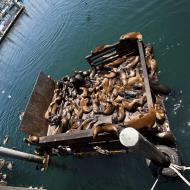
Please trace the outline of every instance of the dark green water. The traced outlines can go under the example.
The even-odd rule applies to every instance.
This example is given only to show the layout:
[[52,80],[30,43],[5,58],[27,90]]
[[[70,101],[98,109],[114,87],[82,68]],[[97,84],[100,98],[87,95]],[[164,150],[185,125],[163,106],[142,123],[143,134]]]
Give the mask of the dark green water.
[[[161,81],[168,84],[180,94],[176,99],[169,98],[166,103],[169,119],[185,164],[190,166],[190,142],[189,138],[190,134],[190,91],[189,83],[190,79],[189,70],[190,51],[189,47],[190,41],[190,0],[184,0],[179,1],[169,0],[164,1],[154,0],[122,0],[118,1],[108,0],[95,1],[91,0],[87,1],[81,0],[70,1],[62,0],[24,0],[28,14],[22,15],[0,47],[0,129],[1,137],[7,134],[10,136],[8,147],[16,146],[18,149],[32,152],[31,148],[26,146],[22,141],[24,134],[18,130],[19,123],[18,116],[18,112],[24,109],[29,96],[38,73],[42,71],[57,79],[66,74],[70,74],[74,68],[84,70],[89,67],[84,58],[92,48],[104,43],[111,43],[117,41],[121,34],[131,31],[140,31],[144,36],[144,41],[149,42],[153,44],[156,58],[159,65],[159,73]],[[141,158],[138,159],[131,154],[130,155],[110,157],[93,157],[81,159],[70,157],[56,159],[57,164],[50,165],[49,170],[44,173],[35,170],[35,164],[32,164],[20,161],[15,161],[15,167],[9,176],[9,181],[10,185],[21,186],[43,186],[48,189],[55,190],[61,189],[80,190],[86,189],[91,190],[103,189],[133,190],[140,189],[145,190],[149,189],[155,180]],[[162,190],[171,189],[175,190],[188,188],[182,181],[176,182],[161,180],[156,189]]]

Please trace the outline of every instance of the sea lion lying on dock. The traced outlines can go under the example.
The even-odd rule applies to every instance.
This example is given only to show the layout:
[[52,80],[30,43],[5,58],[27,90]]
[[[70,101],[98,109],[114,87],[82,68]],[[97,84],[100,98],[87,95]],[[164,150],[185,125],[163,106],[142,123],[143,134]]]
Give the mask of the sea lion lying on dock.
[[83,111],[84,113],[88,113],[92,111],[92,108],[90,104],[89,106],[89,101],[91,101],[87,98],[81,98],[80,103],[80,107]]
[[161,103],[161,97],[160,96],[156,96],[156,103],[154,105],[155,110],[156,114],[156,119],[161,123],[163,123],[165,119],[165,111]]
[[96,138],[99,133],[107,132],[108,133],[115,133],[115,135],[118,131],[117,127],[111,123],[101,123],[103,124],[95,125],[93,128],[93,139],[97,139]]
[[92,55],[96,54],[100,52],[109,48],[111,46],[109,45],[101,45],[97,47],[91,51]]
[[131,101],[125,100],[127,99],[122,100],[122,103],[123,107],[129,111],[131,111],[137,106],[141,106],[145,103],[146,97],[145,93],[142,97],[134,99],[130,102]]
[[128,63],[126,67],[128,70],[133,68],[136,67],[136,66],[138,63],[140,59],[139,56],[135,56],[133,60],[130,61],[130,63]]
[[26,137],[24,140],[27,144],[38,144],[39,140],[39,137],[33,135],[29,135],[27,139]]
[[138,130],[144,128],[148,128],[148,129],[152,128],[152,127],[154,124],[156,120],[156,113],[154,108],[152,107],[150,107],[148,112],[141,116],[139,115],[134,117],[130,120],[126,121],[124,121],[124,125],[127,127],[131,127],[136,129]]
[[130,32],[126,34],[124,34],[120,37],[120,41],[125,41],[130,39],[133,40],[137,40],[141,41],[142,39],[142,34],[139,32]]
[[126,59],[126,56],[122,56],[124,57],[119,58],[112,62],[105,65],[104,64],[104,68],[111,68],[109,67],[113,68],[111,67],[117,67],[121,64],[126,61],[127,57]]

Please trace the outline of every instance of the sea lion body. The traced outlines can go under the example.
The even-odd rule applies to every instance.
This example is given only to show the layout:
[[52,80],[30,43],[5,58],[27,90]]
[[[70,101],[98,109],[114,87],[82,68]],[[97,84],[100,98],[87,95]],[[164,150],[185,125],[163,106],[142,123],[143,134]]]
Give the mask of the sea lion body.
[[114,67],[117,67],[121,64],[126,61],[127,58],[126,57],[123,57],[119,58],[112,62],[105,65],[104,67],[107,68],[112,67],[110,68]]
[[156,119],[160,122],[164,122],[166,118],[165,117],[165,111],[161,104],[161,97],[157,96],[156,97],[156,103],[154,105],[155,110],[156,114]]
[[130,39],[131,40],[142,40],[142,34],[138,32],[130,32],[126,34],[124,34],[120,37],[120,41],[125,41]]
[[113,72],[108,73],[110,74],[105,74],[104,77],[110,79],[114,78],[115,76],[116,78],[117,73],[112,71]]
[[80,107],[83,111],[84,113],[88,113],[92,111],[92,107],[90,106],[88,106],[89,100],[90,99],[85,98],[81,98],[80,103]]
[[97,47],[91,51],[92,55],[94,55],[104,50],[105,50],[111,46],[109,45],[101,45]]
[[105,123],[103,124],[97,125],[93,127],[93,139],[97,139],[96,138],[99,133],[107,132],[108,133],[117,133],[118,131],[117,127],[111,123]]
[[121,104],[118,108],[117,117],[117,121],[119,122],[123,122],[125,118],[126,114],[126,113],[123,106]]
[[136,83],[142,83],[143,82],[143,78],[140,76],[134,76],[136,77],[132,77],[128,79],[128,85],[129,87],[134,85]]
[[111,115],[114,111],[114,107],[112,103],[110,102],[106,102],[105,109],[103,110],[103,114],[106,115]]
[[128,70],[133,68],[136,67],[136,66],[139,61],[139,56],[135,56],[135,58],[131,61],[129,61],[131,62],[127,64],[127,68]]
[[134,128],[138,130],[144,128],[148,128],[150,129],[154,124],[156,119],[156,115],[155,110],[153,107],[150,107],[148,113],[145,113],[142,117],[136,116],[132,119],[124,122],[124,124],[126,127],[130,127]]

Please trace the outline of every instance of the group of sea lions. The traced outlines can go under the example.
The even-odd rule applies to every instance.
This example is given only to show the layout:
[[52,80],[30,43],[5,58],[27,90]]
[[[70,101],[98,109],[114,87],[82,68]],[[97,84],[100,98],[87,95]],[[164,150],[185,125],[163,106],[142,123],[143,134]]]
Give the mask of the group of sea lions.
[[[66,76],[57,82],[52,100],[44,116],[46,120],[48,120],[50,126],[54,126],[54,130],[51,135],[58,133],[71,132],[79,130],[92,129],[94,139],[96,139],[99,133],[105,132],[112,133],[117,133],[118,130],[117,125],[125,127],[132,127],[138,130],[141,129],[147,128],[151,129],[157,120],[161,123],[164,123],[165,119],[165,113],[162,105],[161,96],[155,95],[155,104],[150,107],[147,106],[147,102],[142,68],[140,62],[140,58],[138,54],[127,56],[123,55],[111,62],[98,66],[93,66],[89,71],[75,71],[72,76]],[[157,65],[153,55],[151,46],[145,46],[145,58],[150,81],[155,79]],[[132,32],[123,35],[120,37],[120,41],[131,40],[142,40],[142,35],[137,32]],[[102,45],[91,51],[92,55],[97,54],[110,47],[107,45]]]

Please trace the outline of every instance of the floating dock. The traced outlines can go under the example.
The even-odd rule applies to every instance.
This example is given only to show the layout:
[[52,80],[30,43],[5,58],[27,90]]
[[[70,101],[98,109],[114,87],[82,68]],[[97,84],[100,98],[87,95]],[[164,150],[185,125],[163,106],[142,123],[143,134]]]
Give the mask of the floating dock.
[[94,49],[86,58],[91,67],[88,71],[75,71],[72,76],[65,76],[57,82],[40,72],[31,96],[26,107],[24,115],[20,124],[20,129],[29,135],[26,142],[37,146],[38,154],[61,154],[86,155],[126,153],[128,150],[120,143],[117,133],[124,128],[128,127],[132,127],[136,129],[155,145],[166,145],[177,151],[175,139],[169,127],[169,123],[163,101],[166,93],[169,93],[168,88],[159,83],[156,71],[156,61],[154,58],[152,47],[143,43],[141,39],[141,33],[133,33],[125,34],[120,37],[119,42],[109,45],[101,45]]
[[8,33],[11,28],[14,24],[17,19],[21,14],[25,8],[19,1],[15,0],[10,1],[2,0],[0,3],[0,44],[4,38]]

